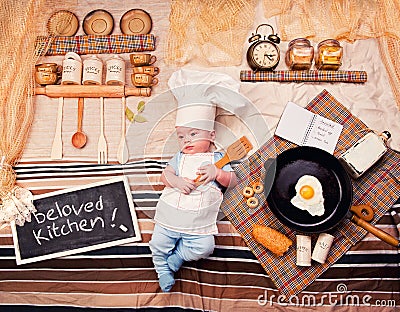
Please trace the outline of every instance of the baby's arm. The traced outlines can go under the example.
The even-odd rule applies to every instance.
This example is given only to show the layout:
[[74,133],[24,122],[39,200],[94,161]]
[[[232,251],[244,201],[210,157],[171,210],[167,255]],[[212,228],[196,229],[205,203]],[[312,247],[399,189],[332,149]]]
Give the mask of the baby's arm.
[[216,181],[221,185],[225,187],[231,188],[237,185],[237,180],[236,175],[234,171],[225,171],[219,168],[218,168],[213,164],[208,164],[210,165],[203,166],[199,168],[197,174],[201,174],[201,178],[198,181],[205,184],[215,180]]
[[223,186],[228,188],[232,188],[236,186],[237,184],[237,179],[236,175],[234,171],[225,171],[221,169],[217,168],[217,174],[216,181]]
[[184,178],[177,176],[174,169],[171,165],[167,165],[163,172],[162,173],[161,178],[161,182],[165,184],[166,186],[174,188],[178,188],[181,192],[185,194],[188,194],[197,187],[194,181],[189,179]]

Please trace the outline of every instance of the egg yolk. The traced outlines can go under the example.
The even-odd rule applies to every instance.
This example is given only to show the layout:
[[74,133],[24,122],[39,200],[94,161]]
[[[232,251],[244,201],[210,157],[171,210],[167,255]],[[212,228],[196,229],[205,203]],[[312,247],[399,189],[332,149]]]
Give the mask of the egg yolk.
[[305,199],[311,199],[314,195],[314,190],[311,186],[307,185],[303,185],[305,186],[302,186],[299,193],[301,194],[299,195]]

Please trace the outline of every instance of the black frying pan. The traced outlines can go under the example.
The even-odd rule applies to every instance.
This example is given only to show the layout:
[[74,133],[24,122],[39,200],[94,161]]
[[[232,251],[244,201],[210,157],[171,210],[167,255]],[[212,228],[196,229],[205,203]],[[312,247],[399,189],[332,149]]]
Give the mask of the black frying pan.
[[[356,216],[353,217],[349,211],[351,207],[353,197],[352,184],[349,176],[336,157],[318,148],[304,146],[289,149],[278,155],[276,159],[270,159],[266,161],[265,166],[266,170],[265,183],[265,188],[266,196],[269,207],[278,220],[290,228],[305,233],[319,233],[328,231],[334,228],[347,216],[355,223],[365,228],[383,240],[385,235],[393,239],[387,242],[394,246],[398,246],[399,242],[395,238],[380,230],[379,231],[384,233],[375,233],[375,227]],[[308,211],[300,209],[292,205],[290,201],[296,194],[295,186],[299,178],[304,175],[311,175],[316,177],[321,183],[324,197],[324,207],[325,211],[322,216],[312,216]],[[373,217],[373,210],[369,207],[370,211]]]

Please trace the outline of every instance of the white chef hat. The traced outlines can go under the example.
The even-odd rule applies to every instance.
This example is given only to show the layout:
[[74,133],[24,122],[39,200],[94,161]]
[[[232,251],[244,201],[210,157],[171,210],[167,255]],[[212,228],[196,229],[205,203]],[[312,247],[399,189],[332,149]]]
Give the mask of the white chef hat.
[[168,82],[171,91],[175,97],[178,103],[175,126],[182,126],[196,128],[210,131],[214,130],[214,123],[216,115],[216,105],[229,110],[232,104],[236,102],[237,94],[240,84],[228,75],[216,72],[208,72],[185,69],[181,69],[172,74]]

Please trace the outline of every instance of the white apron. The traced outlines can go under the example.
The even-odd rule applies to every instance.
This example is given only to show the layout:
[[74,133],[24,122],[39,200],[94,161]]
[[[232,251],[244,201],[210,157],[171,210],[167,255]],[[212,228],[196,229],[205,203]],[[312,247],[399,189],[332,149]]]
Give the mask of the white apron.
[[[165,187],[159,200],[156,209],[155,221],[161,225],[174,231],[192,234],[215,234],[218,232],[216,222],[218,213],[223,197],[221,190],[213,182],[200,186],[187,195],[182,193],[177,189],[169,187]],[[195,179],[197,168],[206,163],[214,163],[214,153],[203,153],[201,154],[183,154],[178,166],[179,170],[179,176]]]

